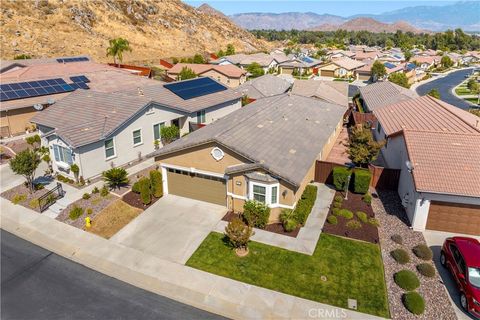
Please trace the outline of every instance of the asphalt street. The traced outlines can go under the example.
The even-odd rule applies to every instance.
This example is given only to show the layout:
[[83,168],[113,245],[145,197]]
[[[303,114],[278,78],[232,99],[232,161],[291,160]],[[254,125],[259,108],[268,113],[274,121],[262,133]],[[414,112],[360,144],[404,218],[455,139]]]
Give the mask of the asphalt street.
[[135,287],[87,268],[1,230],[0,232],[1,246],[1,319],[34,319],[38,320],[73,319],[100,319],[104,320],[115,319],[222,319],[224,318]]
[[441,100],[458,107],[462,109],[468,109],[472,107],[470,104],[462,99],[457,98],[451,91],[452,89],[466,79],[465,76],[473,71],[473,67],[468,69],[461,70],[450,73],[446,76],[442,77],[419,86],[416,88],[416,92],[420,95],[425,95],[431,90],[435,88],[439,90]]

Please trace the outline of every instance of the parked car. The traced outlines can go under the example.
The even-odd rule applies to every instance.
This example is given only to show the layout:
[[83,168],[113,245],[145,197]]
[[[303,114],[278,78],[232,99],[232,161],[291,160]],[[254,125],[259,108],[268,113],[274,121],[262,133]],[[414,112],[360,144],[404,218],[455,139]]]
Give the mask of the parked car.
[[441,264],[449,270],[454,278],[460,293],[460,304],[465,310],[480,320],[480,242],[475,239],[467,237],[452,237],[446,239],[442,247],[440,259]]

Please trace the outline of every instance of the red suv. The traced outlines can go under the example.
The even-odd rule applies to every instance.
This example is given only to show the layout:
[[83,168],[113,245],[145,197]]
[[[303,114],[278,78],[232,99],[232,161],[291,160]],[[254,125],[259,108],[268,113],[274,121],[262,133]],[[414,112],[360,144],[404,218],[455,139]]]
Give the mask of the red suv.
[[441,264],[449,270],[453,276],[460,291],[460,302],[462,307],[480,320],[480,242],[476,239],[465,237],[452,237],[446,239],[442,248],[440,260]]

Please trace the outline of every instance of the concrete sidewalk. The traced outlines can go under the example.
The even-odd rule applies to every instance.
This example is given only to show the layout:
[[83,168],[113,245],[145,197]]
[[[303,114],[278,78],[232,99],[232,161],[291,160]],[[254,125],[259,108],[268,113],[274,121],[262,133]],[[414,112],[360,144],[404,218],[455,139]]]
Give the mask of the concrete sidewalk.
[[[244,319],[302,319],[315,318],[334,319],[339,317],[351,319],[380,319],[377,317],[339,308],[295,297],[211,274],[176,263],[170,262],[83,231],[20,206],[16,206],[2,198],[1,203],[1,228],[37,245],[95,270],[133,285],[196,307],[231,318]],[[320,318],[319,314],[328,315]]]

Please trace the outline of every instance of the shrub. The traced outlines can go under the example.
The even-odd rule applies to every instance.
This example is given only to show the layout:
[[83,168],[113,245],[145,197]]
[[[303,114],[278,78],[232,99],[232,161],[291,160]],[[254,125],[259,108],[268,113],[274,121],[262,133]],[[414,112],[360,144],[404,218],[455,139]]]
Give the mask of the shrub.
[[422,296],[416,292],[407,292],[409,293],[405,293],[402,297],[402,301],[407,310],[416,315],[419,315],[423,313],[425,308],[425,304],[424,300]]
[[400,234],[395,234],[391,236],[391,240],[396,243],[400,245],[404,244],[403,243],[403,239]]
[[427,245],[423,244],[419,244],[412,249],[413,253],[419,258],[423,260],[432,260],[433,256],[433,252],[432,251]]
[[36,199],[32,199],[29,203],[29,207],[33,208],[34,209],[38,208],[39,206],[39,200],[35,198]]
[[75,220],[79,218],[83,213],[84,212],[83,208],[76,206],[75,206],[70,210],[69,215],[69,217],[71,220]]
[[366,194],[368,191],[370,183],[371,178],[371,174],[369,170],[362,170],[358,169],[354,171],[353,178],[353,185],[354,191],[355,193]]
[[283,209],[279,217],[284,229],[286,232],[290,232],[294,230],[297,226],[298,224],[296,220],[294,219],[293,210],[287,209]]
[[179,137],[180,131],[180,129],[174,125],[170,126],[165,126],[161,127],[161,131],[160,133],[162,140],[163,144],[168,144],[172,142]]
[[78,176],[80,171],[80,169],[78,165],[74,163],[70,166],[70,170],[73,172],[76,179],[77,180],[78,180]]
[[89,207],[86,211],[87,215],[91,215],[93,212],[94,211],[90,208]]
[[140,186],[138,182],[138,181],[134,183],[132,187],[132,192],[139,194],[140,192]]
[[351,170],[345,167],[334,167],[333,170],[333,181],[334,185],[337,190],[344,190],[349,186],[345,185],[348,183],[348,178],[351,174]]
[[123,168],[113,168],[103,172],[102,175],[103,178],[106,182],[109,188],[113,189],[121,186],[124,185],[128,184],[129,180],[127,171]]
[[374,226],[378,227],[380,225],[379,221],[375,218],[369,218],[368,221],[368,223]]
[[336,202],[338,202],[342,203],[344,199],[343,198],[342,196],[338,195],[337,194],[334,198],[335,203]]
[[362,226],[360,222],[356,220],[352,220],[347,222],[346,227],[350,229],[360,229]]
[[225,229],[225,234],[228,239],[230,244],[235,248],[246,248],[250,238],[252,234],[252,228],[246,225],[242,220],[238,218],[234,218],[233,220],[229,222]]
[[23,194],[15,194],[12,198],[12,200],[11,198],[12,203],[17,204],[21,202],[23,202],[27,199],[27,195]]
[[138,180],[138,186],[140,193],[140,197],[144,205],[147,205],[151,203],[151,196],[150,179],[145,177],[142,177],[142,178]]
[[85,201],[86,200],[90,199],[90,197],[91,197],[89,193],[84,193],[82,197]]
[[162,174],[157,170],[151,170],[150,173],[151,191],[154,197],[159,198],[163,196],[163,195]]
[[100,192],[98,188],[98,187],[95,186],[93,190],[92,189],[92,194],[96,194]]
[[368,217],[366,213],[361,211],[357,211],[356,214],[357,217],[361,222],[366,223],[368,222]]
[[45,187],[43,184],[39,183],[35,184],[34,183],[34,188],[36,191],[44,189]]
[[362,199],[365,203],[370,205],[372,200],[372,198],[371,194],[368,193],[366,194],[362,197]]
[[335,208],[341,208],[342,204],[343,203],[339,202],[335,201],[332,206]]
[[341,209],[339,208],[333,208],[332,211],[333,214],[337,216],[337,214],[338,216]]
[[316,199],[317,195],[317,187],[313,185],[307,185],[305,189],[302,194],[301,198],[298,202],[294,211],[294,217],[298,224],[303,226],[305,223],[312,209]]
[[80,176],[79,183],[81,186],[85,185],[85,181],[83,176]]
[[105,197],[109,195],[109,191],[107,187],[106,186],[105,184],[101,189],[100,191],[100,195],[103,197]]
[[253,200],[254,201],[246,201],[243,207],[244,212],[243,213],[243,217],[247,223],[251,227],[255,227],[263,229],[267,225],[270,213],[270,209],[267,205],[257,201]]
[[333,225],[336,225],[338,222],[338,220],[336,216],[332,215],[331,215],[327,217],[327,222]]
[[422,263],[416,266],[416,267],[419,273],[427,277],[434,277],[435,273],[435,268],[429,263]]
[[405,264],[409,262],[410,260],[410,256],[409,258],[408,252],[402,249],[396,249],[390,252],[391,255],[397,263],[401,264]]
[[347,209],[341,209],[338,214],[338,215],[343,217],[347,219],[352,219],[353,217],[353,212]]
[[414,290],[420,286],[420,282],[418,278],[415,274],[415,273],[409,270],[402,270],[394,274],[394,280],[397,285],[403,289],[407,291],[411,291]]
[[287,219],[283,224],[283,226],[286,232],[290,232],[294,231],[297,227],[298,225],[296,220],[292,219]]

